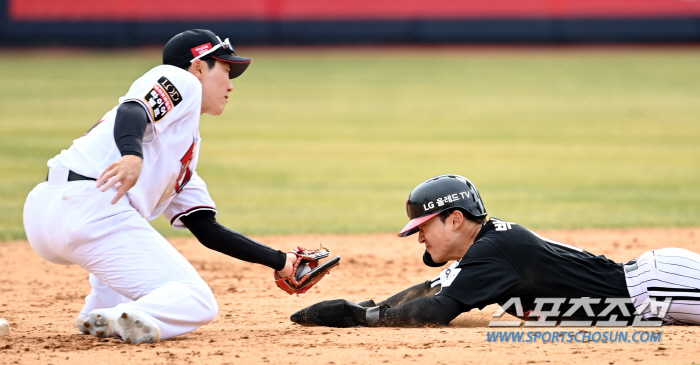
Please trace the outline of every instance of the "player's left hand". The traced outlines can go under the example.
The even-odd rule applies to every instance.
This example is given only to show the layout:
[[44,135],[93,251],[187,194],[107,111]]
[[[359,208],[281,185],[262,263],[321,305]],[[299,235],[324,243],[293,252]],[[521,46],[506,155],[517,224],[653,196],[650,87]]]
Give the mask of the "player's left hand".
[[289,294],[301,294],[306,292],[326,275],[330,270],[338,264],[340,260],[340,255],[321,264],[318,261],[329,256],[329,251],[323,247],[313,250],[307,250],[299,246],[298,249],[289,253],[287,257],[287,264],[283,270],[274,272],[275,283],[280,288]]
[[116,204],[127,192],[130,189],[136,184],[139,178],[143,161],[141,157],[133,155],[126,155],[114,162],[105,170],[97,181],[97,188],[100,188],[103,193],[110,189],[118,183],[120,183],[117,189],[118,193],[111,202],[111,204]]

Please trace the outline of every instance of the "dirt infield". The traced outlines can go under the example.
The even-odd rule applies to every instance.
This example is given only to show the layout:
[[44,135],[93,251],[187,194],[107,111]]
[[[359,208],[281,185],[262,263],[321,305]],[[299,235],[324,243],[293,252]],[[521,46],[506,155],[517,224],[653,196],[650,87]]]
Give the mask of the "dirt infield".
[[[486,326],[497,307],[491,306],[462,315],[446,327],[418,328],[359,328],[341,329],[301,327],[289,321],[289,316],[296,310],[324,299],[343,298],[357,301],[372,298],[380,300],[409,286],[436,276],[441,269],[425,267],[421,261],[422,248],[414,238],[400,239],[391,234],[372,235],[316,235],[263,237],[258,239],[276,248],[287,249],[299,244],[310,246],[321,243],[342,257],[341,266],[308,293],[301,296],[289,296],[275,287],[270,270],[235,260],[204,248],[193,239],[172,239],[172,243],[196,268],[213,289],[220,306],[219,316],[214,322],[191,333],[155,344],[128,345],[117,339],[101,339],[77,334],[74,319],[89,291],[88,273],[79,267],[54,265],[42,260],[25,241],[0,243],[0,316],[10,323],[12,334],[0,337],[0,364],[63,364],[86,363],[106,365],[131,363],[160,364],[359,364],[403,363],[428,364],[523,364],[546,363],[645,364],[700,363],[700,326],[670,326],[661,328],[662,337],[659,342],[621,342],[508,343],[487,341],[487,333],[495,330]],[[679,229],[640,229],[541,231],[541,235],[572,244],[619,261],[635,258],[646,250],[665,247],[680,247],[700,252],[700,228]],[[585,328],[588,332],[612,330],[632,333],[651,330],[640,328]],[[547,328],[539,331],[580,331],[576,329]]]

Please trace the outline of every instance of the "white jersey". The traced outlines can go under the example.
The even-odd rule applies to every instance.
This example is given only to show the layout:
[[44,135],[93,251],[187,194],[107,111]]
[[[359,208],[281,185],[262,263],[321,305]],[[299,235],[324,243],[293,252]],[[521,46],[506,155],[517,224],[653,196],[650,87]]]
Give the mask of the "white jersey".
[[[139,102],[148,112],[150,120],[143,139],[143,167],[137,184],[129,190],[126,196],[134,208],[149,221],[164,213],[175,228],[184,228],[178,217],[200,209],[214,210],[214,204],[203,180],[194,172],[199,158],[200,141],[199,126],[201,111],[202,87],[198,79],[189,72],[170,65],[162,65],[154,68],[135,81],[125,96],[119,99],[120,104],[129,101]],[[50,168],[67,168],[79,174],[98,179],[110,164],[122,158],[113,136],[117,106],[110,111],[87,133],[74,141],[71,147],[47,162]]]

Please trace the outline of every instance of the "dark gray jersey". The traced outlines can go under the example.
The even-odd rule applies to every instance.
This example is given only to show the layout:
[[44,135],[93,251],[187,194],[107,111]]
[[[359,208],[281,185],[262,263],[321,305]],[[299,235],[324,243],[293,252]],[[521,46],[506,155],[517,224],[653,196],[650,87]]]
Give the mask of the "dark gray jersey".
[[[422,326],[428,324],[447,324],[459,314],[475,308],[481,309],[487,305],[508,303],[512,298],[518,298],[526,318],[536,308],[535,299],[567,298],[566,303],[559,305],[560,315],[567,312],[572,305],[568,300],[588,297],[601,299],[599,304],[591,304],[590,309],[597,314],[605,310],[609,304],[605,303],[605,298],[629,298],[623,266],[602,256],[596,256],[577,247],[544,238],[517,224],[491,218],[482,227],[473,244],[460,261],[442,272],[436,280],[440,282],[441,290],[435,295],[427,295],[404,303],[392,308],[382,308],[378,326]],[[586,315],[586,308],[580,305],[574,313],[558,319],[575,320],[591,320]],[[632,320],[629,314],[625,315],[618,307],[609,313],[616,315],[619,320]],[[421,284],[427,289],[420,291],[429,293],[428,289],[436,285],[432,280]],[[506,310],[512,314],[517,315],[515,306],[507,306]],[[629,304],[627,313],[634,313],[634,308]],[[387,300],[386,307],[391,305]]]
[[[629,297],[622,265],[606,258],[602,255],[597,256],[576,247],[544,238],[517,224],[493,218],[484,224],[474,243],[453,271],[442,284],[442,289],[437,295],[449,296],[463,304],[465,309],[480,308],[493,303],[502,304],[515,297],[520,298],[524,312],[534,309],[534,298],[625,298]],[[593,306],[594,313],[600,311]],[[603,309],[607,304],[599,304]]]

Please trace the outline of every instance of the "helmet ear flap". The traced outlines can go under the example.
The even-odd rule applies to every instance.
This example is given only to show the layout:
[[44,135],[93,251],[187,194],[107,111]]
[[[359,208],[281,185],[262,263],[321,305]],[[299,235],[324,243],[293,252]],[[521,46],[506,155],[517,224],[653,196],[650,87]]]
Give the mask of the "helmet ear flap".
[[426,251],[425,251],[423,256],[423,260],[424,264],[430,267],[439,267],[443,266],[448,262],[437,263],[434,261],[433,260],[431,254]]

